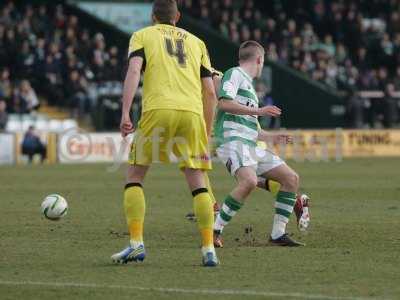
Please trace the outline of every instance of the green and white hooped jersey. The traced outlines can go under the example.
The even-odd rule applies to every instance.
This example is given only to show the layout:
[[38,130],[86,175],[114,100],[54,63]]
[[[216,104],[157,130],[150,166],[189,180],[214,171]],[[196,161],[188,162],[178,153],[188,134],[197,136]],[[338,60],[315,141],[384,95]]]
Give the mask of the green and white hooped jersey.
[[[256,146],[258,135],[258,128],[259,128],[257,116],[247,115],[235,115],[219,110],[217,114],[216,121],[214,128],[216,147],[234,141],[238,141],[251,146]],[[223,99],[235,101],[246,106],[258,108],[259,104],[258,98],[255,90],[253,86],[253,80],[246,74],[244,70],[239,67],[235,67],[226,71],[223,77],[218,95],[218,99]]]

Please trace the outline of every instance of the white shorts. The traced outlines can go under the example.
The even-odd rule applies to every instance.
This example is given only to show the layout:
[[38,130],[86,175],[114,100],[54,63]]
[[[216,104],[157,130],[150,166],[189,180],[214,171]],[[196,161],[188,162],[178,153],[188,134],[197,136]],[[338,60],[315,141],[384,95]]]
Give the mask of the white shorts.
[[270,151],[257,146],[256,147],[245,144],[239,141],[234,141],[224,144],[217,148],[216,152],[218,157],[226,166],[231,175],[235,176],[238,169],[242,167],[249,167],[253,168],[258,176],[262,175],[271,170],[286,163],[282,159]]

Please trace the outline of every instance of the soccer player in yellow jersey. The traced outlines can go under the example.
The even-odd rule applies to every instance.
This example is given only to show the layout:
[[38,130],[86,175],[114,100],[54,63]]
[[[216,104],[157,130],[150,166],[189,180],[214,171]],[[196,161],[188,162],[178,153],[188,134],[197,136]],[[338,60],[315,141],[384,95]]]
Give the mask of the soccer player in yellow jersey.
[[135,32],[132,36],[129,47],[129,65],[124,84],[122,117],[120,126],[122,135],[126,136],[134,131],[130,116],[132,101],[140,79],[141,71],[144,72],[142,115],[132,145],[124,195],[124,210],[130,234],[130,245],[120,252],[113,255],[112,260],[119,263],[126,263],[130,261],[143,261],[146,255],[143,239],[143,227],[145,211],[145,198],[142,185],[146,174],[152,162],[170,162],[172,153],[180,161],[179,166],[183,171],[193,196],[194,209],[202,238],[202,261],[204,266],[216,266],[218,261],[213,244],[213,204],[206,187],[204,172],[211,169],[211,162],[208,151],[208,136],[211,131],[215,105],[217,101],[212,79],[211,64],[205,44],[199,39],[185,30],[176,27],[180,14],[175,0],[154,0],[152,15],[154,25]]

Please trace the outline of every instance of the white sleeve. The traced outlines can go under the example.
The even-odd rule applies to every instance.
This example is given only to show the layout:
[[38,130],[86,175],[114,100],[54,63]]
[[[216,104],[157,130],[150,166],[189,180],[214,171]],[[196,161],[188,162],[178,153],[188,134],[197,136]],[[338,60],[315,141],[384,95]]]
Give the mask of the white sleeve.
[[234,100],[237,95],[242,79],[240,72],[234,69],[231,69],[226,72],[223,77],[221,82],[221,86],[218,95],[219,98],[229,99]]

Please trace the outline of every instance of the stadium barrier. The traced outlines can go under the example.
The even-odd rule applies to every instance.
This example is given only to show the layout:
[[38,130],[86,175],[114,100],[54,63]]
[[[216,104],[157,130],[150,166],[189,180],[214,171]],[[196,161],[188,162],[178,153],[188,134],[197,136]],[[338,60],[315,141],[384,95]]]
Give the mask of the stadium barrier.
[[97,133],[75,132],[68,132],[63,135],[58,135],[57,148],[57,155],[59,163],[91,163],[98,162],[107,163],[122,162],[127,161],[132,137],[124,140],[119,133]]
[[4,134],[0,134],[0,165],[5,164],[11,164],[15,163],[15,158],[16,146],[15,135],[6,133]]
[[299,161],[329,161],[334,160],[339,161],[344,158],[359,157],[381,157],[400,156],[400,130],[347,130],[337,129],[335,130],[307,130],[287,131],[288,134],[293,136],[294,142],[288,145],[274,145],[274,149],[277,154],[284,158]]
[[[347,130],[337,129],[335,130],[281,130],[280,133],[293,136],[293,143],[286,145],[270,143],[265,146],[272,150],[284,159],[290,159],[301,162],[306,161],[317,162],[322,161],[340,161],[344,158],[359,157],[400,157],[400,129],[386,130]],[[73,130],[62,133],[41,133],[42,141],[47,144],[48,164],[61,163],[122,163],[127,161],[132,138],[123,140],[119,133],[90,133]],[[3,132],[0,136],[0,164],[21,164],[26,163],[26,159],[21,153],[21,146],[23,135],[19,133],[13,134]]]

